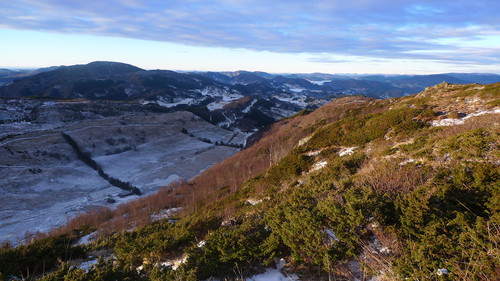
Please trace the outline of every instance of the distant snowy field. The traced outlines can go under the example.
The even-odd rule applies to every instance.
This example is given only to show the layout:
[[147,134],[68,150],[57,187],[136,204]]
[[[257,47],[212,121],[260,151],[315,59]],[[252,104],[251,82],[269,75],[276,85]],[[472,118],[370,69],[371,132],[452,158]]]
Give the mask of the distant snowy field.
[[[100,206],[115,206],[120,203],[135,199],[136,195],[122,198],[118,196],[123,190],[112,186],[92,169],[76,158],[76,154],[61,136],[61,131],[70,134],[84,150],[88,152],[107,174],[124,182],[129,182],[138,187],[146,194],[152,193],[176,180],[191,178],[210,166],[236,153],[239,149],[232,147],[214,145],[215,141],[245,144],[247,135],[222,129],[204,121],[187,111],[155,115],[132,115],[77,122],[67,124],[58,123],[58,127],[36,124],[36,132],[30,133],[30,124],[19,124],[24,127],[16,133],[0,139],[0,150],[2,154],[0,161],[0,242],[7,240],[16,243],[21,242],[26,233],[45,232],[64,223],[69,218],[81,212]],[[182,128],[194,133],[194,137],[181,133]],[[0,129],[7,127],[12,128],[15,124],[0,124]],[[111,204],[106,201],[112,197],[117,203]],[[203,138],[211,139],[212,143],[202,142]]]

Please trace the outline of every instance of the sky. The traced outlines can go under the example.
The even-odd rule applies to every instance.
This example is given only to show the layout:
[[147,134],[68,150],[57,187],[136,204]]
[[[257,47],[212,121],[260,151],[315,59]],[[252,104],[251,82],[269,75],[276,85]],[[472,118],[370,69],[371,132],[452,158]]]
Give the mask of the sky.
[[500,1],[495,0],[301,0],[54,0],[0,0],[0,68],[34,68],[61,65],[83,64],[95,61],[114,61],[127,63],[146,69],[217,71],[249,70],[276,73],[342,73],[421,74],[460,72],[500,73]]

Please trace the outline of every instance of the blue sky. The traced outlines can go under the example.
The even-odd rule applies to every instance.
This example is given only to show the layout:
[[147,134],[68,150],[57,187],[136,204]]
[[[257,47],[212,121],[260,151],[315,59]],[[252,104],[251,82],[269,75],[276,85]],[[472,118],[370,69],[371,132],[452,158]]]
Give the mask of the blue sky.
[[500,1],[494,0],[431,0],[331,0],[327,1],[313,0],[116,0],[26,0],[6,1],[0,1],[0,67],[42,67],[56,65],[82,64],[97,60],[117,61],[129,63],[147,69],[195,70],[256,70],[279,73],[307,73],[314,72],[337,73],[402,73],[485,72],[500,73]]

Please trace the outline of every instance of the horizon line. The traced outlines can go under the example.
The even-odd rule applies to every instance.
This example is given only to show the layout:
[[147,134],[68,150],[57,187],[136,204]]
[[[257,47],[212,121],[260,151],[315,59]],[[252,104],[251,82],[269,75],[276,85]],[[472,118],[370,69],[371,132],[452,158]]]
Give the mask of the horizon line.
[[126,64],[148,71],[157,70],[161,70],[172,71],[181,73],[204,72],[213,72],[218,73],[233,72],[237,72],[241,71],[253,73],[258,72],[276,75],[287,75],[300,74],[304,75],[321,74],[332,75],[355,76],[355,75],[360,76],[378,75],[389,76],[400,76],[404,75],[421,76],[437,75],[448,74],[472,74],[495,75],[500,75],[500,73],[488,72],[442,72],[426,74],[404,73],[363,73],[359,72],[351,73],[339,73],[317,72],[270,72],[259,70],[247,70],[243,69],[231,70],[183,70],[179,69],[157,68],[143,68],[130,63],[115,61],[97,60],[86,63],[65,65],[53,65],[37,67],[36,66],[30,67],[8,66],[0,66],[0,69],[15,71],[35,71],[40,69],[58,67],[67,67],[79,65],[87,65],[91,63],[100,62],[106,62]]

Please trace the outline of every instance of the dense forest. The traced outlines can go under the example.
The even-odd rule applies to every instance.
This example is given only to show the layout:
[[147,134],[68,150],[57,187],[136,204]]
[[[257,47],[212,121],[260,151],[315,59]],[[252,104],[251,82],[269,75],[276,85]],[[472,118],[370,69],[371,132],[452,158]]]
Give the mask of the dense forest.
[[15,278],[31,280],[176,280],[243,280],[276,265],[276,261],[285,260],[284,274],[296,274],[301,280],[402,280],[500,280],[500,117],[500,83],[488,85],[457,85],[442,83],[413,96],[381,100],[357,96],[337,99],[311,112],[305,111],[276,123],[252,146],[206,170],[191,181],[174,183],[158,192],[112,209],[100,208],[73,218],[64,226],[49,233],[33,235],[31,242],[15,247],[7,243],[0,246],[0,281]]

